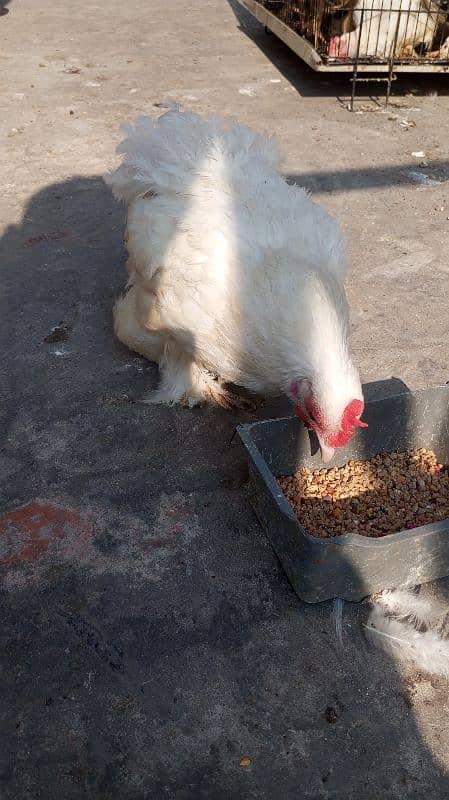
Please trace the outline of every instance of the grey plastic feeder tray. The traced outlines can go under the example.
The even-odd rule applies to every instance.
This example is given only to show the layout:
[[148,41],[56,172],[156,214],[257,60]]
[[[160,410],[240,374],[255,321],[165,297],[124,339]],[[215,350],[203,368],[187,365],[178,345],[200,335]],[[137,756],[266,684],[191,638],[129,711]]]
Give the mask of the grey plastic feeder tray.
[[[239,426],[238,433],[249,457],[250,499],[256,514],[270,541],[296,593],[306,602],[315,603],[338,597],[350,601],[358,601],[383,589],[417,585],[449,575],[449,519],[377,538],[371,538],[352,533],[337,537],[321,539],[308,534],[300,524],[276,481],[276,476],[293,474],[300,467],[318,468],[322,466],[318,452],[311,456],[311,442],[318,449],[313,437],[294,416]],[[340,466],[353,459],[368,459],[382,452],[402,451],[419,447],[431,448],[441,463],[449,464],[449,385],[367,402],[363,418],[370,426],[366,429],[359,429],[347,447],[339,450],[330,464]]]

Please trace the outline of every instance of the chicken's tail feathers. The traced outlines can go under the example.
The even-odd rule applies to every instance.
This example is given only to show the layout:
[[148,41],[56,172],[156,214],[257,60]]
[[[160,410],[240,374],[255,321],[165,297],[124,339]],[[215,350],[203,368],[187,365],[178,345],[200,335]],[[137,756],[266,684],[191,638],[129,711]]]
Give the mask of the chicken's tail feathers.
[[168,110],[157,119],[141,116],[132,124],[123,125],[121,129],[125,134],[124,140],[119,144],[117,151],[122,157],[122,163],[116,170],[105,177],[105,182],[112,188],[115,198],[128,202],[134,197],[150,192],[156,194],[188,193],[196,177],[211,170],[210,163],[215,164],[219,161],[225,164],[227,159],[254,157],[272,168],[278,168],[280,159],[276,143],[271,137],[264,136],[236,123],[227,123],[219,117],[212,115],[204,118],[193,112],[183,112],[175,101],[169,101],[160,106]]

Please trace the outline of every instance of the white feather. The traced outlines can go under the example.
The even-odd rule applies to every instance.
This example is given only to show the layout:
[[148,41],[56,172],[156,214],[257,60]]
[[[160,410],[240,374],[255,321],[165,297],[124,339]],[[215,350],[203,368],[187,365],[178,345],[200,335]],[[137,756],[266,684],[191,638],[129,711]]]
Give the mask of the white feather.
[[342,625],[343,615],[343,605],[344,601],[340,598],[335,598],[333,602],[333,608],[332,615],[335,627],[336,635],[339,644],[343,644],[343,629]]
[[[397,590],[384,593],[375,599],[365,628],[367,636],[377,648],[391,655],[398,661],[405,660],[413,663],[416,668],[438,675],[449,676],[449,641],[441,636],[437,629],[430,627],[433,622],[441,617],[442,609],[441,605],[422,598],[406,590]],[[422,629],[425,625],[429,626],[426,631]]]
[[402,620],[409,619],[415,626],[422,625],[429,625],[437,618],[446,612],[438,601],[434,599],[427,598],[408,589],[395,589],[383,592],[377,597],[375,602],[384,608],[388,614],[393,615]]

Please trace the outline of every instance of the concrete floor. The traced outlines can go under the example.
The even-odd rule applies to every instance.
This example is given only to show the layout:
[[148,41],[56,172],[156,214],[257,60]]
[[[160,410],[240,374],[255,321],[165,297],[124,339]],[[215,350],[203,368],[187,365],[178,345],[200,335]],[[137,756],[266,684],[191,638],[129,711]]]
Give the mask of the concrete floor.
[[[306,606],[295,597],[245,498],[245,461],[237,445],[228,445],[237,422],[250,417],[208,409],[192,411],[145,407],[137,400],[156,379],[155,368],[125,351],[112,337],[110,309],[123,283],[122,213],[99,177],[114,164],[119,124],[172,97],[197,111],[221,111],[260,129],[276,132],[285,155],[285,172],[311,189],[318,200],[341,218],[348,240],[354,353],[366,382],[396,377],[412,388],[445,382],[448,378],[449,100],[447,77],[399,80],[388,111],[367,96],[357,100],[358,115],[347,112],[348,81],[312,73],[229,0],[92,2],[0,0],[1,89],[0,258],[2,272],[0,389],[2,398],[0,561],[2,565],[0,751],[2,800],[109,798],[116,800],[284,799],[375,800],[382,798],[448,798],[449,792],[448,682],[407,671],[367,647],[361,629],[366,606],[345,606],[343,647],[336,640],[329,604]],[[449,584],[443,581],[425,591],[448,594]]]

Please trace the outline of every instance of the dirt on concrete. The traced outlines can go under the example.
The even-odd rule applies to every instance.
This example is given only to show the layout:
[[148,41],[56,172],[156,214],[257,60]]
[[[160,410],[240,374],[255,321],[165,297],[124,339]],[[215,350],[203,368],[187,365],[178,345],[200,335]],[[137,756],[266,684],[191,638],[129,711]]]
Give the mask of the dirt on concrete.
[[[100,176],[114,165],[120,123],[143,113],[160,113],[160,104],[169,97],[198,112],[217,111],[278,136],[288,177],[308,187],[319,202],[341,219],[347,238],[354,355],[366,382],[396,378],[386,386],[425,386],[448,381],[449,101],[447,77],[398,79],[389,108],[365,95],[358,98],[354,115],[347,111],[348,80],[311,72],[231,0],[106,3],[0,0],[1,72],[0,156],[1,370],[0,530],[2,703],[0,707],[2,799],[17,800],[89,798],[123,800],[266,798],[348,800],[388,798],[446,798],[449,794],[448,704],[446,683],[405,670],[367,647],[361,627],[365,606],[344,606],[342,645],[336,638],[330,604],[307,606],[294,595],[245,498],[245,458],[231,437],[238,421],[251,419],[250,413],[143,406],[139,398],[156,380],[156,369],[123,349],[113,338],[111,305],[124,283],[123,211],[112,199]],[[282,410],[271,402],[258,411],[262,417]],[[447,582],[424,590],[447,596]]]

